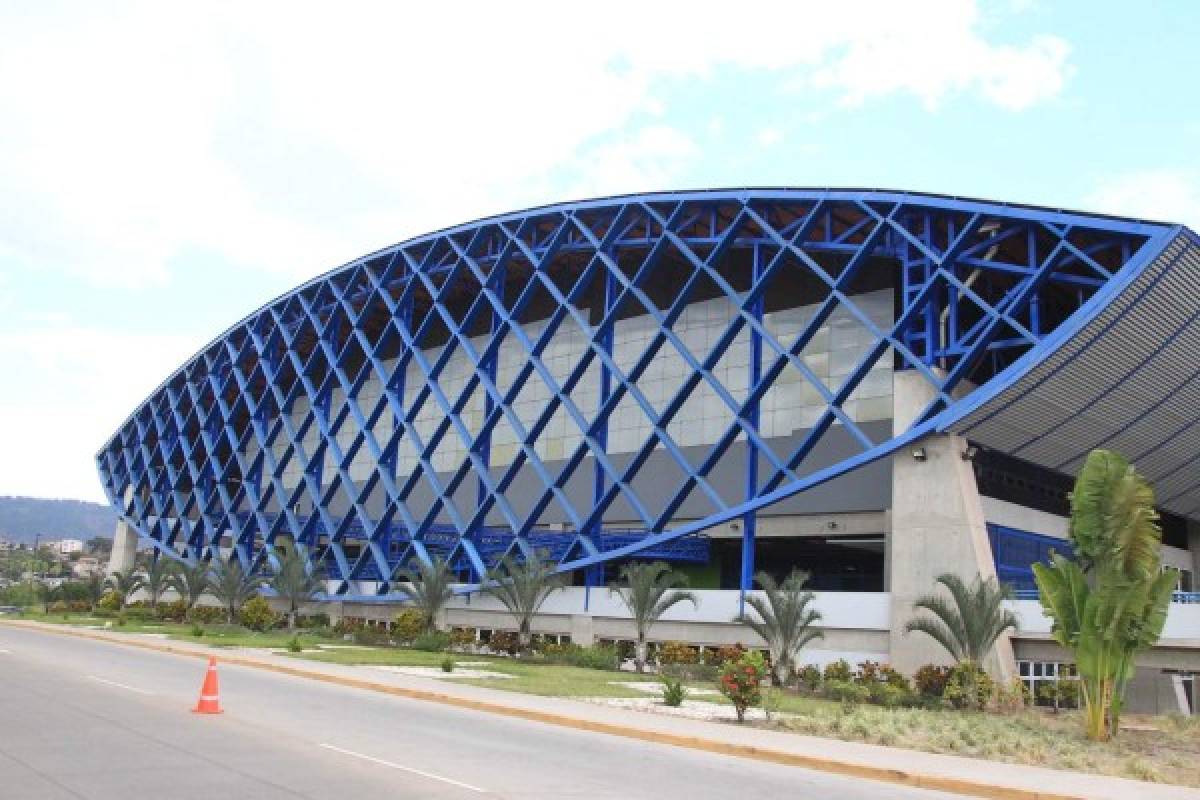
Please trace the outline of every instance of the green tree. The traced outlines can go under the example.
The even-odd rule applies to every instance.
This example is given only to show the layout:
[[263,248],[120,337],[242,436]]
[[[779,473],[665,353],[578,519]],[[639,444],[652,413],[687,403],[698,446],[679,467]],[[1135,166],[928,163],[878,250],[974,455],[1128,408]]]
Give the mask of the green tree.
[[647,563],[627,563],[620,568],[619,584],[610,588],[610,594],[617,594],[630,612],[636,629],[635,664],[638,673],[643,673],[647,659],[647,636],[650,629],[668,609],[681,602],[690,601],[695,609],[698,605],[698,599],[694,592],[675,588],[687,584],[686,576],[672,570],[663,562]]
[[324,583],[317,571],[310,572],[306,560],[296,547],[292,546],[286,550],[279,562],[279,568],[270,581],[270,586],[287,605],[288,625],[289,630],[295,630],[297,616],[300,606],[324,594]]
[[532,641],[531,622],[549,594],[563,585],[562,576],[554,574],[552,566],[542,561],[538,554],[531,554],[520,564],[506,555],[494,570],[489,570],[483,590],[500,601],[518,621],[518,644],[522,652],[528,652]]
[[744,613],[739,619],[762,637],[767,644],[771,659],[773,680],[780,686],[786,686],[794,673],[799,653],[804,646],[824,635],[813,627],[823,616],[811,606],[813,593],[803,589],[810,576],[802,570],[793,570],[780,585],[766,571],[755,574],[755,581],[762,587],[763,595],[746,595],[746,604],[757,613],[759,620]]
[[943,647],[957,663],[967,662],[980,665],[999,637],[1010,628],[1016,631],[1019,620],[1003,605],[1012,595],[1011,587],[998,585],[994,579],[978,577],[968,585],[958,574],[946,573],[938,576],[936,580],[949,594],[949,601],[944,595],[933,593],[921,596],[914,604],[914,608],[928,611],[932,616],[917,616],[906,624],[906,632],[921,632],[931,637]]
[[133,569],[123,571],[118,570],[111,573],[105,581],[106,586],[110,587],[119,595],[122,608],[127,604],[131,595],[143,586],[143,577]]
[[428,564],[420,560],[414,562],[415,566],[406,567],[396,573],[407,583],[405,590],[416,609],[421,613],[425,632],[437,630],[437,619],[453,596],[452,584],[454,577],[445,561],[440,557],[435,555]]
[[192,564],[185,563],[178,566],[172,573],[168,580],[168,586],[178,594],[179,599],[183,601],[186,615],[190,616],[192,610],[203,595],[208,592],[209,566],[207,562],[199,561]]
[[1077,478],[1071,497],[1069,536],[1078,560],[1072,561],[1054,553],[1050,564],[1033,565],[1041,604],[1053,621],[1052,636],[1060,645],[1074,653],[1088,738],[1103,741],[1117,734],[1126,685],[1134,673],[1136,654],[1153,646],[1161,634],[1178,571],[1161,569],[1161,536],[1152,488],[1128,461],[1112,451],[1092,450]]
[[244,571],[238,558],[231,554],[227,561],[216,558],[210,568],[207,581],[208,592],[214,596],[226,611],[227,623],[232,624],[237,617],[243,604],[257,594],[258,582],[254,576]]
[[148,607],[155,610],[162,595],[170,585],[171,579],[177,568],[176,563],[165,556],[159,554],[155,554],[143,571],[141,587],[147,593]]
[[86,594],[86,598],[90,608],[93,612],[105,592],[107,584],[107,580],[103,573],[97,571],[89,574],[82,582]]

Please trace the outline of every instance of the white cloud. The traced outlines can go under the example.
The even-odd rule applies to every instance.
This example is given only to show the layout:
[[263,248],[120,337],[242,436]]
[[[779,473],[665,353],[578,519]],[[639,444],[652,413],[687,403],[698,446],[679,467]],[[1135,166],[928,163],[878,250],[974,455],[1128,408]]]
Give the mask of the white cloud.
[[1172,169],[1158,168],[1130,172],[1103,179],[1085,199],[1086,207],[1105,213],[1185,224],[1196,230],[1200,230],[1200,171],[1192,169]]
[[755,139],[758,144],[763,147],[770,147],[782,141],[783,137],[782,131],[778,128],[772,126],[768,126],[761,129],[756,135]]
[[1017,112],[1060,94],[1072,70],[1068,64],[1069,44],[1059,37],[1040,34],[1022,46],[992,44],[980,34],[980,12],[974,3],[948,1],[925,4],[923,13],[915,13],[912,4],[892,3],[872,14],[848,15],[860,29],[842,43],[843,51],[816,69],[812,84],[842,92],[842,104],[855,106],[875,97],[900,92],[917,96],[928,110],[934,110],[949,97],[974,90],[994,105]]

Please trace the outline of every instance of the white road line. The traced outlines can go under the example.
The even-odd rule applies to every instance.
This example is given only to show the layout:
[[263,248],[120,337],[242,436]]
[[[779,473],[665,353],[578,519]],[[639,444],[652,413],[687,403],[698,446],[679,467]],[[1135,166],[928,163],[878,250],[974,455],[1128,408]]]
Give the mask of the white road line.
[[486,790],[466,783],[397,764],[370,756],[348,750],[323,742],[320,747],[333,751],[391,768],[415,774],[427,778],[456,786],[483,794]]
[[113,681],[93,675],[87,675],[88,679],[144,695],[152,695],[152,692],[136,687]]

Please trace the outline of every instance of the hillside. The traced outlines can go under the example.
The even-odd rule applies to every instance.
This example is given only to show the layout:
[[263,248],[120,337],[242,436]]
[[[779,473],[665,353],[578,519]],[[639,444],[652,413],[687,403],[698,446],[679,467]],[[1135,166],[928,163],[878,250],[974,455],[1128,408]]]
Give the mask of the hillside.
[[99,536],[112,537],[116,519],[115,512],[107,505],[76,500],[21,497],[0,497],[0,537],[15,542],[32,543],[36,535],[44,539],[76,538],[86,540]]

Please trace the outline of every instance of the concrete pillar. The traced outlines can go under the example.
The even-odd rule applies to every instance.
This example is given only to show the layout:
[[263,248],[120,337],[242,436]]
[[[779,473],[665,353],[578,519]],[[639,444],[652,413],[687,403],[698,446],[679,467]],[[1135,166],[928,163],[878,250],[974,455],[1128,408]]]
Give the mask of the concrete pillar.
[[114,534],[112,548],[106,572],[107,576],[117,571],[125,572],[133,568],[138,544],[138,537],[136,531],[123,520],[118,520]]
[[1187,522],[1188,538],[1188,547],[1192,560],[1192,591],[1200,592],[1200,522],[1190,520]]
[[[914,615],[913,604],[919,596],[935,591],[937,575],[954,572],[966,581],[996,577],[984,516],[971,463],[961,457],[968,444],[960,437],[952,435],[933,435],[894,455],[891,524],[886,563],[889,572],[887,583],[891,596],[890,629],[890,661],[897,669],[910,674],[925,663],[951,663],[943,648],[923,633],[905,634],[904,626]],[[909,370],[896,372],[894,380],[894,430],[904,431],[933,398],[933,390],[919,373]],[[1004,635],[984,665],[995,678],[1008,682],[1016,673],[1011,639]],[[923,449],[924,459],[913,458],[914,449]]]

